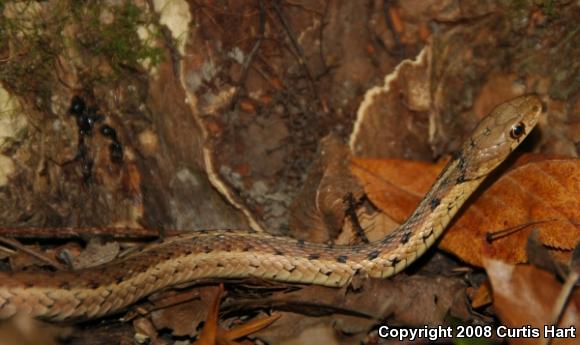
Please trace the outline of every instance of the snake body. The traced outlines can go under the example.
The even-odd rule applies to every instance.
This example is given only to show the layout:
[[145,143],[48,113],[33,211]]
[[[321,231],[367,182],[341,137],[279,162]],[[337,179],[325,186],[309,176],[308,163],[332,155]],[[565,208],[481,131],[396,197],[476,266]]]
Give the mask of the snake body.
[[541,112],[541,103],[536,96],[529,95],[519,97],[498,106],[479,123],[472,134],[440,174],[431,189],[405,223],[380,241],[349,246],[311,243],[288,238],[244,231],[224,230],[197,231],[164,240],[146,247],[140,252],[104,265],[77,271],[47,272],[0,272],[0,319],[11,317],[17,313],[24,313],[34,317],[55,321],[90,319],[117,312],[144,297],[165,288],[206,278],[218,279],[256,277],[280,281],[331,286],[344,286],[358,272],[374,277],[388,277],[402,270],[425,252],[441,234],[459,209],[487,175],[506,158],[536,124]]

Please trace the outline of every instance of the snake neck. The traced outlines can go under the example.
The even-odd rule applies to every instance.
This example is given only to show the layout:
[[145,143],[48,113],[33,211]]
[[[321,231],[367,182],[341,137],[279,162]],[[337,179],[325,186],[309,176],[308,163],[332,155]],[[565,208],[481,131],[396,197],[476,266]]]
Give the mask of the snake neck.
[[[464,157],[459,153],[454,156],[453,160],[449,162],[440,174],[430,191],[415,210],[404,223],[399,226],[396,230],[379,241],[368,245],[372,248],[369,255],[369,259],[376,255],[378,261],[382,263],[383,268],[377,276],[384,277],[397,273],[406,267],[425,252],[442,234],[457,213],[486,177],[482,176],[467,180],[464,173],[467,165]],[[393,267],[392,272],[388,267]]]

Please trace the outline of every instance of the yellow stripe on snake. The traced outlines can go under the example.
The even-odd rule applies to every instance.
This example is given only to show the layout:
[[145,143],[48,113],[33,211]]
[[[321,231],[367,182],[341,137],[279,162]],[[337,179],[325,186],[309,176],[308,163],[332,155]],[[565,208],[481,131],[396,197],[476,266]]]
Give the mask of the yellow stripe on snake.
[[95,318],[117,312],[148,295],[165,288],[202,279],[213,278],[219,279],[257,277],[279,281],[342,287],[358,272],[373,277],[388,277],[402,270],[423,254],[441,234],[466,200],[490,172],[502,162],[526,136],[537,123],[542,108],[539,98],[530,95],[516,98],[500,105],[484,118],[441,173],[428,193],[405,223],[383,239],[375,242],[350,246],[310,243],[289,238],[272,236],[261,233],[225,230],[197,231],[164,240],[146,247],[140,252],[104,265],[77,271],[45,272],[0,272],[0,319],[7,318],[19,313],[53,321]]

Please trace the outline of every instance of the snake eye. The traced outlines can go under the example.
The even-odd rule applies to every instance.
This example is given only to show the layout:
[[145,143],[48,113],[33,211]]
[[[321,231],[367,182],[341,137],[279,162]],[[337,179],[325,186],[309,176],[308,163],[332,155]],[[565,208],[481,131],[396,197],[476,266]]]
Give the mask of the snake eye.
[[516,139],[517,139],[523,135],[524,133],[525,135],[525,124],[522,122],[520,122],[511,127],[510,134],[511,138]]

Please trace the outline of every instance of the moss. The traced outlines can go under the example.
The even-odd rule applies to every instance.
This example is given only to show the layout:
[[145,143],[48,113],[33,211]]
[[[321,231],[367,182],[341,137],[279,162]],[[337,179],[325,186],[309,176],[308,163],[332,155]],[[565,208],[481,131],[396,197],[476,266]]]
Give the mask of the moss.
[[[79,62],[85,64],[108,64],[111,68],[100,69],[93,66],[83,66],[82,70],[95,74],[83,76],[84,80],[103,80],[112,81],[122,79],[128,71],[142,70],[145,60],[149,66],[154,66],[162,62],[163,50],[152,43],[161,35],[151,15],[128,0],[115,7],[101,1],[79,1],[75,0],[40,3],[36,1],[12,1],[0,0],[0,82],[18,94],[33,94],[46,101],[50,100],[51,90],[58,79],[55,67],[59,56],[67,58],[68,48],[76,49],[82,57],[90,57]],[[150,28],[148,38],[142,41],[137,32],[141,26]],[[5,10],[9,8],[10,12],[7,16]],[[75,34],[71,35],[70,27]]]
[[541,8],[543,13],[549,18],[551,19],[555,18],[558,14],[558,7],[554,0],[539,0],[541,1],[537,1],[537,5]]
[[8,16],[3,14],[8,4],[4,0],[0,6],[2,10],[2,19],[0,23],[0,50],[5,57],[0,65],[0,82],[20,94],[32,93],[44,100],[49,100],[52,83],[55,79],[54,70],[54,59],[62,48],[62,40],[52,38],[62,30],[64,21],[57,17],[45,17],[40,14],[39,7],[32,1],[25,1],[11,8],[12,15]]
[[[104,7],[101,2],[92,2],[86,5],[78,5],[74,12],[81,29],[80,44],[94,56],[104,56],[109,62],[112,68],[118,72],[125,67],[134,69],[140,67],[140,63],[147,60],[154,66],[161,62],[163,54],[162,49],[151,45],[152,41],[160,35],[157,29],[147,41],[141,40],[137,32],[140,25],[146,25],[151,21],[141,9],[132,3],[128,1],[117,7]],[[103,24],[101,18],[105,10],[112,18],[112,22]]]

